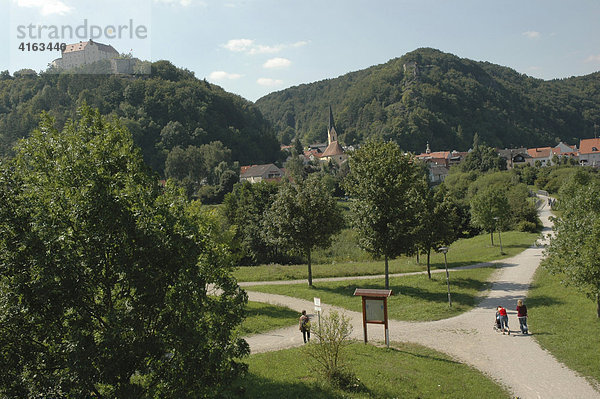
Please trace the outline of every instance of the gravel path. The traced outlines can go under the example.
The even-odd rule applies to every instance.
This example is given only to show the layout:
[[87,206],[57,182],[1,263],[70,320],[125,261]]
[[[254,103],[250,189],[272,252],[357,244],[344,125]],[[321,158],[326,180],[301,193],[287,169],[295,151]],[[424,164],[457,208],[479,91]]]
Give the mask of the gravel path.
[[[476,308],[471,311],[449,319],[431,322],[406,322],[390,320],[390,337],[391,341],[414,342],[444,352],[463,362],[473,366],[507,387],[512,393],[520,398],[600,398],[600,394],[590,383],[560,363],[551,355],[540,347],[533,337],[520,334],[515,309],[517,299],[526,297],[529,285],[542,257],[543,248],[531,247],[518,255],[495,263],[501,265],[493,277],[494,282],[488,294]],[[297,326],[293,326],[246,338],[254,354],[303,345],[302,338]],[[310,312],[314,307],[311,302],[291,297],[248,291],[249,300],[286,306],[299,312],[304,309]],[[515,332],[508,336],[492,330],[496,305],[503,305],[509,312],[509,323]],[[324,313],[333,309],[343,312],[352,318],[353,338],[362,340],[362,314],[322,304]],[[384,341],[383,327],[379,325],[368,325],[369,341]],[[545,204],[540,211],[540,217],[544,225],[545,235],[550,231],[549,210]],[[535,325],[532,329],[535,335]]]

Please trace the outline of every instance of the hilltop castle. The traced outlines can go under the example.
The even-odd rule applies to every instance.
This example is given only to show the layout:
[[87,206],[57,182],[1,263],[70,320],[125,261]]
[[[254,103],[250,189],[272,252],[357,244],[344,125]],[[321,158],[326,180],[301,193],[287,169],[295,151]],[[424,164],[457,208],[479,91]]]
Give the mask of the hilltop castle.
[[89,41],[72,44],[67,45],[64,51],[62,51],[62,57],[51,62],[53,66],[60,69],[70,69],[93,63],[101,60],[118,58],[119,52],[110,45],[106,45],[101,43],[97,43],[90,39]]

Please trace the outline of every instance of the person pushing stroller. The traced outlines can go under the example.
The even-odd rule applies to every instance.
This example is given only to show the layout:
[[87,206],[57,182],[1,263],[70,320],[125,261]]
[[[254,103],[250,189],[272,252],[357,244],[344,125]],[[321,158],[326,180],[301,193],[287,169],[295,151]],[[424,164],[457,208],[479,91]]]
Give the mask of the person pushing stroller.
[[508,334],[509,335],[510,335],[510,331],[508,323],[508,316],[506,310],[506,309],[499,305],[498,304],[496,311],[496,328],[502,331],[503,336],[507,330]]

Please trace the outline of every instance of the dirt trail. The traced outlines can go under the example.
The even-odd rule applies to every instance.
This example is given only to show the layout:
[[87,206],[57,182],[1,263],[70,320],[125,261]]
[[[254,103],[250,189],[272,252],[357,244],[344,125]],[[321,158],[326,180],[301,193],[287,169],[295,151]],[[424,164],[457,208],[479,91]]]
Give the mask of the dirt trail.
[[[520,335],[515,309],[517,299],[526,297],[530,282],[542,256],[543,248],[534,246],[514,257],[497,262],[500,266],[492,278],[493,284],[487,296],[473,310],[453,318],[431,322],[414,322],[390,321],[390,337],[392,341],[414,342],[444,352],[465,363],[473,366],[509,388],[519,398],[600,398],[600,394],[590,383],[560,363],[551,355],[540,347],[533,336]],[[303,345],[302,337],[296,326],[277,330],[247,338],[253,353],[269,351]],[[249,300],[286,306],[299,312],[304,309],[310,312],[314,307],[311,302],[285,296],[248,291]],[[509,322],[514,332],[509,336],[494,332],[492,328],[496,305],[502,305],[509,310]],[[322,304],[324,312],[335,308],[351,317],[354,330],[353,337],[362,341],[362,314]],[[546,204],[540,211],[540,217],[544,225],[544,234],[549,233],[551,224],[549,220],[550,211]],[[383,326],[369,325],[369,339],[383,341]],[[531,327],[535,335],[535,326]]]

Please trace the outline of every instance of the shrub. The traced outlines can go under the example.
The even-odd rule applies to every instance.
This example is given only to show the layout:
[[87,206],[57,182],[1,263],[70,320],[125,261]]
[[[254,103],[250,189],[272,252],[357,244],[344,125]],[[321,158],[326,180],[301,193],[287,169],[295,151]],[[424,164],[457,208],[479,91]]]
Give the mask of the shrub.
[[323,376],[329,383],[341,389],[353,391],[360,389],[360,381],[344,362],[345,354],[344,349],[352,342],[349,338],[352,332],[352,328],[349,317],[336,311],[332,311],[327,315],[323,315],[319,324],[312,329],[315,337],[309,345],[305,346],[304,352],[311,360],[309,367],[318,374]]

